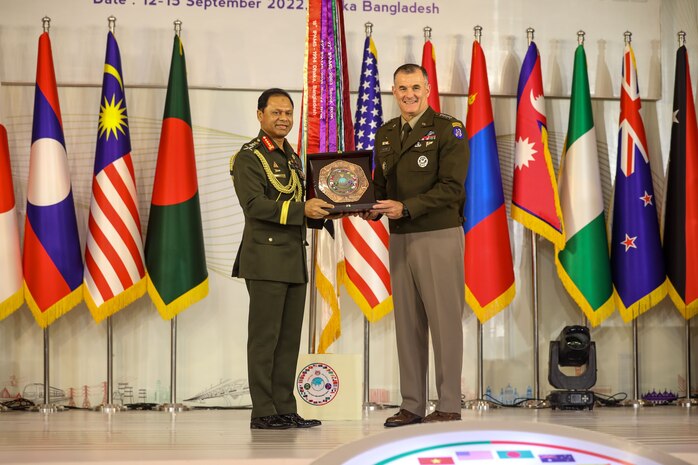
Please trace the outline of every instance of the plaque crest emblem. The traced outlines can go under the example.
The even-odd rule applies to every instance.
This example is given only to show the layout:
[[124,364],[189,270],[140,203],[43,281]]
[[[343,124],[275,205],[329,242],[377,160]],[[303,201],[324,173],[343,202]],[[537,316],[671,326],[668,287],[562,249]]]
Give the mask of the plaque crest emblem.
[[337,160],[321,168],[319,173],[318,186],[319,190],[334,202],[348,203],[358,201],[366,191],[369,185],[368,178],[361,167],[353,163],[343,160]]
[[428,165],[429,161],[427,157],[423,155],[417,159],[417,163],[420,168],[424,168]]
[[335,370],[329,365],[322,363],[312,363],[303,368],[300,372],[297,379],[297,389],[300,397],[309,404],[319,406],[325,405],[332,401],[337,395],[339,388],[339,378]]

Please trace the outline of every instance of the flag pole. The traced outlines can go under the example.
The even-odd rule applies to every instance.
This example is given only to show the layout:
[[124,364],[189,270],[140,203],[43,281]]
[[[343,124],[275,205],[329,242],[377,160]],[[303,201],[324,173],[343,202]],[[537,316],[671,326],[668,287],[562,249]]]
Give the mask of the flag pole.
[[[484,398],[484,365],[483,342],[483,326],[479,319],[477,319],[477,370],[478,376],[477,395],[476,399],[465,402],[463,408],[473,410],[483,411],[498,407],[498,405]],[[481,42],[482,32],[482,27],[477,24],[474,28],[474,37],[477,42]]]
[[[691,370],[691,331],[690,318],[685,320],[685,339],[686,361],[685,371],[686,389],[686,395],[685,399],[678,400],[676,405],[683,407],[690,407],[698,405],[698,400],[691,398],[691,377],[692,379]],[[685,46],[686,38],[686,31],[679,31],[677,34],[679,47]]]
[[676,405],[683,407],[689,407],[698,406],[698,400],[691,397],[691,331],[690,318],[685,320],[685,337],[686,359],[685,373],[686,385],[686,395],[685,399],[678,400]]
[[[370,401],[370,326],[368,318],[364,315],[363,322],[363,334],[364,338],[363,343],[363,360],[364,366],[363,379],[364,383],[363,404],[363,409],[366,411],[371,411],[385,408],[383,406]],[[372,33],[373,23],[369,22],[365,22],[365,32],[367,37],[371,37]]]
[[[106,397],[106,402],[94,408],[94,410],[104,413],[114,413],[126,409],[126,407],[122,405],[113,404],[113,343],[112,320],[112,316],[107,316],[107,366]],[[115,25],[116,19],[112,14],[107,18],[109,31],[113,34],[115,34]]]
[[[430,399],[430,393],[431,365],[429,362],[429,357],[427,357],[426,365],[427,363],[426,372],[427,370],[426,386],[426,390],[427,410],[430,412],[434,411],[436,407],[436,402]],[[431,36],[432,28],[429,26],[425,26],[423,29],[425,43],[431,41]],[[429,334],[427,336],[430,341],[431,337]],[[429,348],[433,344],[429,343]],[[433,79],[432,75],[429,79]]]
[[[170,402],[158,406],[158,410],[170,413],[180,412],[188,410],[190,409],[186,406],[176,401],[176,377],[177,355],[177,314],[171,320],[171,352],[170,369],[171,373],[170,378]],[[182,20],[176,20],[173,22],[175,34],[180,37],[182,26]]]
[[317,251],[318,233],[316,229],[313,229],[311,237],[311,249],[309,277],[309,312],[308,323],[309,327],[308,334],[308,354],[315,354],[316,346],[317,305],[317,291],[315,286],[316,282],[316,275],[315,266],[317,258]]
[[[50,399],[50,371],[49,348],[50,342],[48,326],[43,329],[43,344],[44,348],[43,353],[44,382],[43,387],[43,403],[34,407],[32,410],[44,414],[53,413],[63,409],[63,407],[56,404],[51,404]],[[49,16],[42,17],[42,27],[44,33],[49,33],[51,20]]]
[[[633,397],[621,403],[623,404],[621,405],[636,408],[654,405],[640,398],[639,379],[639,351],[638,328],[638,316],[632,320],[632,341],[633,359],[632,363],[633,369]],[[632,40],[632,33],[629,31],[624,31],[624,44],[629,45]]]
[[[533,343],[533,399],[528,399],[520,405],[525,408],[545,408],[549,407],[549,402],[541,398],[540,391],[539,336],[539,311],[538,288],[538,258],[537,243],[538,235],[531,230],[527,230],[531,245],[531,295]],[[527,42],[529,47],[534,39],[535,28],[530,27],[526,29],[527,37]]]

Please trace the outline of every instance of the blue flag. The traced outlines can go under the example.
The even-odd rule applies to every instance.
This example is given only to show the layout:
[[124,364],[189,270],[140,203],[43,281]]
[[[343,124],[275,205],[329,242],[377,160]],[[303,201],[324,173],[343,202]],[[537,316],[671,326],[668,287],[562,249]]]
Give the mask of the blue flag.
[[630,321],[661,301],[666,296],[665,274],[659,230],[658,218],[653,188],[649,155],[644,126],[639,111],[641,106],[634,53],[629,44],[626,44],[623,63],[623,76],[621,90],[621,107],[611,246],[611,262],[615,301],[624,321]]

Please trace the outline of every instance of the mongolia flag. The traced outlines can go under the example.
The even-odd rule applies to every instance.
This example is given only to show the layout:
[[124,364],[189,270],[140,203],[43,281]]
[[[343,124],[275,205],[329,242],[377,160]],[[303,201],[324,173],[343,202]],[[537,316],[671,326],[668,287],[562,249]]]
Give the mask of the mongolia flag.
[[147,275],[147,290],[163,319],[170,319],[189,306],[202,299],[208,294],[208,282],[199,197],[196,165],[192,131],[184,50],[179,36],[175,34],[168,86],[156,168],[145,248]]
[[98,322],[115,313],[144,294],[146,287],[142,240],[135,179],[131,150],[129,128],[118,44],[110,31],[107,37],[107,44],[99,118],[93,183],[85,255],[85,300],[94,318]]
[[441,111],[440,106],[440,101],[436,68],[436,61],[435,50],[431,41],[430,40],[426,40],[423,47],[422,62],[422,67],[426,70],[430,89],[430,94],[428,98],[428,104],[437,113]]
[[611,262],[615,302],[624,320],[628,322],[658,303],[666,296],[666,280],[656,205],[653,188],[649,154],[643,122],[640,115],[641,100],[639,94],[635,57],[630,45],[626,44],[624,54],[621,91],[621,107],[611,246]]
[[673,105],[673,120],[671,134],[671,144],[668,170],[666,207],[664,227],[664,253],[668,282],[668,293],[674,304],[687,320],[698,314],[698,132],[686,46],[681,46],[676,52],[676,64]]
[[493,117],[485,58],[479,42],[475,41],[473,45],[466,129],[469,141],[470,161],[465,187],[466,193],[464,230],[465,234],[465,270],[466,300],[480,321],[484,322],[509,305],[515,296],[515,286],[512,257]]
[[523,62],[519,78],[517,97],[517,115],[515,143],[515,162],[513,182],[511,215],[514,219],[559,247],[564,247],[564,234],[561,209],[551,156],[549,148],[541,68],[541,60],[535,43],[531,42]]
[[599,173],[597,149],[590,94],[585,52],[583,45],[579,45],[575,53],[568,132],[561,167],[559,190],[566,235],[566,241],[564,251],[556,246],[556,262],[559,277],[568,292],[583,311],[593,326],[598,325],[613,312],[613,290],[604,212],[604,204]]
[[[374,322],[380,319],[393,309],[389,267],[389,233],[386,216],[377,221],[366,221],[359,218],[351,217],[343,219],[345,265],[346,273],[345,285],[353,299],[362,311],[368,321]],[[377,130],[382,124],[382,110],[376,48],[370,35],[365,41],[361,77],[359,86],[355,126],[355,142],[357,150],[373,150]]]
[[0,119],[0,264],[0,320],[6,317],[20,307],[24,301],[22,269],[18,227],[9,150],[6,130]]
[[26,301],[38,324],[44,328],[82,301],[83,266],[64,138],[49,35],[44,31],[39,40],[31,150],[30,155],[23,258],[23,263]]

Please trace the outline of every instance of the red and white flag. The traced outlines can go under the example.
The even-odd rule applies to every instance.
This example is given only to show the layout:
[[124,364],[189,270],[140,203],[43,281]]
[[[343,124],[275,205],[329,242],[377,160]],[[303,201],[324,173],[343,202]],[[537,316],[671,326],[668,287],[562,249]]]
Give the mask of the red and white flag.
[[131,155],[130,137],[119,50],[113,33],[108,32],[107,44],[98,127],[98,133],[85,255],[85,300],[94,318],[98,322],[120,310],[144,294],[146,287],[142,239],[134,171]]
[[13,186],[9,149],[6,129],[0,119],[0,265],[0,319],[3,319],[20,307],[24,301],[22,269],[18,225]]

